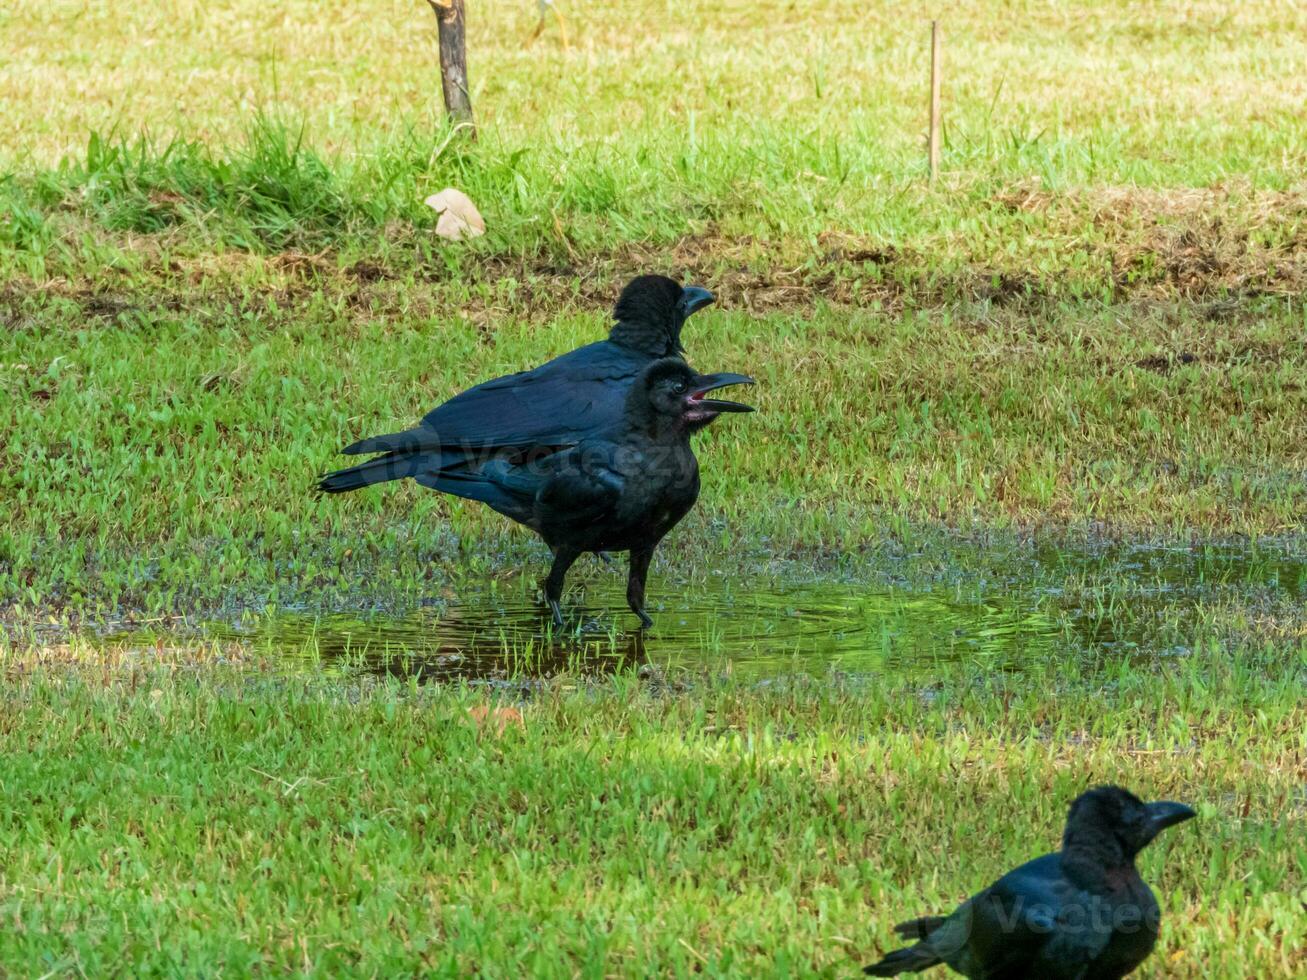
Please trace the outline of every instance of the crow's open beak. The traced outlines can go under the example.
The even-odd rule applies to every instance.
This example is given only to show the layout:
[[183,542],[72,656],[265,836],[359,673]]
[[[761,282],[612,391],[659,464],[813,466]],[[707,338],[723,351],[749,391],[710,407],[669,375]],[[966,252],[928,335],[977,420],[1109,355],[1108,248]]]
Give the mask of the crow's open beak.
[[698,310],[713,303],[715,299],[714,294],[704,288],[696,286],[687,286],[682,289],[681,297],[676,305],[682,321],[689,317]]
[[1195,810],[1188,806],[1177,802],[1167,801],[1159,801],[1147,804],[1150,821],[1150,840],[1163,830],[1169,827],[1193,818],[1197,815]]
[[731,373],[700,375],[696,380],[695,386],[688,396],[688,405],[697,412],[754,412],[754,407],[731,401],[706,398],[707,393],[727,386],[743,384],[755,384],[754,379],[744,375]]

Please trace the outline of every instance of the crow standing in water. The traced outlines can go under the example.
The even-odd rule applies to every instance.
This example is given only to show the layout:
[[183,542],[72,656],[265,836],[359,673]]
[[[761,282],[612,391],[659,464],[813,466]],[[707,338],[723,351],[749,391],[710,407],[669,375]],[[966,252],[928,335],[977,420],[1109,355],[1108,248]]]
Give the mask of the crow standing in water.
[[921,971],[942,963],[975,980],[1116,980],[1129,974],[1149,955],[1159,935],[1160,909],[1151,890],[1135,869],[1134,858],[1161,830],[1196,816],[1190,807],[1173,802],[1144,803],[1123,788],[1108,786],[1089,790],[1071,804],[1060,852],[1039,857],[1010,872],[946,917],[925,917],[897,925],[894,932],[918,943],[891,953],[863,971],[870,976],[890,976]]
[[410,476],[423,485],[439,489],[443,478],[507,449],[532,450],[570,446],[620,421],[627,392],[641,370],[657,359],[684,353],[679,338],[685,319],[714,300],[713,294],[697,286],[682,287],[665,276],[647,275],[634,278],[622,291],[613,312],[616,322],[606,340],[583,346],[532,370],[487,381],[456,396],[425,415],[420,424],[406,431],[363,439],[342,450],[347,455],[378,454],[372,460],[322,476],[318,488],[329,493],[339,493]]
[[562,451],[525,457],[511,452],[440,473],[431,485],[437,489],[487,504],[500,513],[536,531],[554,551],[554,561],[544,588],[556,625],[563,625],[560,602],[567,570],[583,552],[630,551],[627,601],[645,628],[653,625],[644,608],[646,575],[656,546],[696,503],[700,486],[698,464],[689,442],[690,435],[724,412],[750,412],[751,406],[705,397],[712,391],[729,385],[754,383],[740,374],[699,375],[680,358],[665,358],[648,366],[629,389],[620,421],[600,433]]

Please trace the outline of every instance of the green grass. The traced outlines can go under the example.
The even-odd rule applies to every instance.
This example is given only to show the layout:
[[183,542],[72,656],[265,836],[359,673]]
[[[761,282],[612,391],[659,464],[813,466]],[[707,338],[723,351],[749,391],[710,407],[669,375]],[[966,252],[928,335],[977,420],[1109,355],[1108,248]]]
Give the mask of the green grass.
[[[925,180],[927,6],[848,1],[815,5],[692,1],[566,5],[568,50],[554,27],[527,49],[533,2],[473,5],[468,46],[480,141],[452,138],[438,113],[432,15],[418,2],[190,4],[19,1],[0,17],[0,497],[0,734],[0,974],[225,974],[846,975],[888,946],[893,921],[948,907],[1007,868],[1054,845],[1068,800],[1096,780],[1194,802],[1202,813],[1143,857],[1166,911],[1163,943],[1145,975],[1232,978],[1304,972],[1304,898],[1302,517],[1307,511],[1307,218],[1304,12],[1279,3],[977,4],[945,14],[945,145],[941,180]],[[260,620],[259,610],[402,610],[537,566],[541,550],[490,512],[404,485],[324,501],[309,490],[344,442],[406,424],[455,391],[599,337],[624,278],[652,270],[703,283],[720,296],[685,332],[693,364],[756,375],[755,416],[720,421],[698,443],[706,478],[701,504],[664,546],[653,590],[692,590],[717,571],[737,589],[832,574],[909,603],[923,594],[1036,611],[1068,637],[1065,657],[1024,656],[1011,673],[977,658],[902,674],[753,686],[740,679],[555,678],[520,703],[526,725],[495,738],[469,721],[487,690],[282,677],[286,645],[221,643],[172,630],[179,617]],[[489,227],[474,243],[440,243],[422,198],[448,184],[471,194]],[[1140,572],[1129,542],[1199,543],[1189,560]],[[1118,664],[1102,638],[1137,638],[1139,661]],[[158,630],[129,640],[101,637],[125,618]],[[1128,545],[1098,562],[1104,539]]]
[[[84,272],[98,261],[165,261],[174,251],[360,247],[383,252],[430,223],[419,202],[426,193],[454,182],[481,204],[490,228],[482,253],[582,257],[635,245],[660,248],[711,229],[716,253],[746,237],[769,258],[850,238],[899,251],[892,272],[937,279],[980,271],[1097,296],[1121,283],[1169,276],[1114,246],[1160,244],[1195,225],[1220,259],[1248,252],[1258,285],[1292,294],[1301,274],[1302,181],[1307,141],[1296,68],[1306,53],[1303,14],[1279,4],[1076,4],[1030,9],[987,3],[949,13],[945,180],[929,192],[922,180],[928,10],[850,0],[799,13],[780,4],[638,3],[571,11],[575,44],[564,53],[553,39],[523,50],[531,3],[507,4],[473,12],[469,48],[483,140],[474,149],[447,139],[435,101],[434,20],[421,4],[365,1],[325,21],[312,3],[261,5],[246,0],[223,9],[24,2],[0,15],[15,55],[0,67],[0,109],[19,122],[0,154],[16,176],[0,188],[12,215],[3,232],[34,279]],[[131,236],[123,259],[85,227]],[[90,95],[49,100],[50,91]]]
[[1307,885],[1307,852],[1299,761],[1304,750],[1303,653],[1204,646],[1159,671],[1112,664],[1089,676],[1063,664],[1042,677],[973,674],[922,689],[899,682],[818,681],[768,689],[700,680],[678,693],[628,674],[585,687],[563,680],[518,703],[525,729],[481,727],[467,713],[487,696],[467,689],[261,680],[182,662],[173,671],[93,651],[89,667],[73,670],[10,660],[1,720],[8,750],[0,797],[0,970],[7,973],[210,975],[214,973],[577,975],[847,975],[892,942],[890,926],[907,915],[946,909],[1011,866],[1055,846],[1067,802],[1090,783],[1117,780],[1148,796],[1193,801],[1201,819],[1164,837],[1140,861],[1164,906],[1163,942],[1142,976],[1230,978],[1297,975],[1304,966],[1303,888]]
[[[600,335],[622,278],[654,268],[703,282],[722,298],[686,332],[695,364],[753,372],[761,414],[722,422],[702,442],[710,476],[701,508],[676,540],[691,555],[730,539],[758,542],[754,557],[853,554],[922,525],[1040,528],[1057,533],[1274,534],[1299,529],[1307,504],[1304,414],[1304,122],[1298,106],[1301,16],[1276,4],[1017,8],[988,5],[949,15],[948,136],[944,179],[931,187],[920,168],[925,22],[880,4],[838,3],[807,14],[797,44],[787,10],[715,4],[648,5],[572,11],[569,51],[553,34],[523,51],[531,4],[476,13],[471,42],[481,142],[450,139],[432,108],[431,17],[420,5],[360,4],[328,23],[305,5],[240,4],[164,17],[156,9],[23,4],[0,15],[17,55],[0,66],[0,107],[18,124],[0,160],[0,324],[0,605],[12,619],[150,612],[315,592],[384,569],[397,594],[414,596],[436,560],[447,570],[510,541],[496,517],[405,488],[322,502],[306,492],[342,442],[403,424],[473,381],[529,365]],[[485,239],[440,245],[421,197],[448,182],[467,190],[489,218]],[[46,91],[86,91],[90,98],[44,99]],[[211,84],[219,68],[237,90]]]
[[[0,532],[0,602],[13,608],[87,616],[131,609],[155,614],[227,599],[298,595],[354,583],[410,595],[471,557],[531,554],[527,538],[490,512],[405,485],[323,500],[311,492],[314,475],[337,464],[337,447],[363,435],[402,427],[469,382],[520,368],[603,334],[605,313],[588,303],[538,305],[528,285],[442,286],[439,307],[418,278],[389,282],[376,303],[351,293],[351,279],[333,274],[274,288],[254,272],[254,283],[188,292],[181,310],[154,295],[127,292],[121,308],[88,317],[84,303],[55,293],[24,299],[17,326],[0,335],[0,484],[7,514]],[[1249,307],[1232,332],[1181,306],[1139,311],[1124,333],[1120,309],[1072,307],[1024,313],[978,307],[892,311],[818,306],[803,312],[707,311],[686,329],[692,356],[704,369],[744,369],[759,378],[753,417],[721,420],[697,443],[707,477],[700,507],[670,541],[696,564],[746,569],[775,556],[855,555],[928,521],[1061,531],[1100,523],[1120,534],[1277,533],[1296,528],[1307,505],[1307,433],[1300,380],[1307,367],[1299,315],[1276,304]],[[1195,356],[1193,363],[1163,362],[1177,350]]]
[[[0,149],[0,420],[0,604],[10,621],[148,613],[309,594],[377,575],[409,597],[473,555],[500,555],[512,540],[497,518],[407,487],[318,502],[306,490],[343,442],[402,424],[473,381],[526,366],[601,335],[621,281],[657,269],[707,284],[722,297],[686,333],[695,364],[758,375],[759,415],[720,423],[701,443],[710,476],[702,505],[675,541],[692,555],[713,556],[727,540],[752,543],[741,569],[778,555],[829,559],[935,524],[1159,536],[1280,534],[1298,529],[1307,506],[1304,392],[1304,119],[1296,111],[1301,15],[1275,4],[974,9],[949,14],[946,175],[933,187],[923,179],[920,139],[926,29],[910,12],[858,2],[805,11],[801,38],[781,5],[660,4],[570,11],[572,47],[562,52],[554,32],[524,51],[530,3],[475,12],[470,40],[482,140],[449,139],[433,108],[432,19],[422,5],[358,4],[327,22],[305,4],[122,10],[107,4],[22,4],[0,15],[18,56],[0,65],[0,106],[20,122]],[[469,192],[485,213],[490,231],[473,244],[440,245],[422,196],[451,182]]]

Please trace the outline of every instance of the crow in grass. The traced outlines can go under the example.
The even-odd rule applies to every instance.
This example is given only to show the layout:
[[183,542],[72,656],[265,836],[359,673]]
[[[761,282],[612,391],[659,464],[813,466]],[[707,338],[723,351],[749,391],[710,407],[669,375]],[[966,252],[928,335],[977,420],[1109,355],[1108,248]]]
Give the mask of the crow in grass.
[[714,300],[713,294],[697,286],[682,287],[663,275],[645,275],[633,279],[622,291],[613,312],[616,322],[606,340],[583,346],[531,370],[488,381],[459,394],[427,414],[418,425],[406,431],[363,439],[342,450],[349,455],[379,454],[366,462],[322,476],[318,488],[329,493],[339,493],[410,476],[423,485],[437,488],[445,476],[507,449],[532,450],[570,446],[620,421],[627,392],[641,370],[657,359],[684,353],[679,338],[685,319]]
[[897,925],[894,931],[904,938],[918,940],[915,945],[894,951],[863,971],[870,976],[889,976],[916,972],[943,963],[972,980],[1116,980],[1129,974],[1149,955],[1158,938],[1160,910],[1152,892],[1135,868],[1135,857],[1161,830],[1196,816],[1190,807],[1170,801],[1145,803],[1121,787],[1105,786],[1084,793],[1071,804],[1060,852],[1044,855],[1010,872],[949,915],[925,917]]
[[620,420],[602,432],[559,452],[537,451],[530,454],[509,451],[437,474],[430,485],[445,492],[484,502],[502,514],[538,532],[555,554],[544,592],[556,624],[563,625],[560,603],[566,573],[582,552],[630,551],[627,601],[645,628],[653,624],[644,608],[646,576],[655,547],[695,504],[700,486],[698,463],[689,443],[690,435],[724,412],[750,412],[752,407],[705,396],[723,386],[754,383],[740,374],[699,375],[680,358],[664,358],[645,368],[628,391]]

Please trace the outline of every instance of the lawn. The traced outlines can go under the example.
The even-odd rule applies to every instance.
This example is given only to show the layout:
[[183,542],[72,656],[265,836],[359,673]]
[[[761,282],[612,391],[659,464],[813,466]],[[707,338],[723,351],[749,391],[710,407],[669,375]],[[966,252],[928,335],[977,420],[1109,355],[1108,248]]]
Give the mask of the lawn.
[[[11,120],[1,223],[0,489],[10,511],[0,530],[0,605],[21,616],[140,611],[305,592],[335,572],[361,579],[372,555],[404,595],[434,566],[448,576],[451,541],[504,544],[500,519],[408,488],[319,502],[307,490],[344,441],[408,422],[469,382],[532,364],[602,334],[615,293],[629,274],[657,269],[707,284],[721,299],[686,331],[694,363],[758,375],[758,416],[719,425],[704,439],[709,491],[682,540],[701,550],[724,529],[798,553],[857,552],[908,521],[1161,535],[1273,535],[1298,528],[1307,503],[1304,314],[1307,127],[1303,104],[1301,15],[1279,5],[1070,6],[1017,12],[980,5],[947,21],[947,144],[941,181],[925,182],[921,141],[926,25],[894,6],[832,3],[799,16],[781,5],[678,5],[674,27],[662,5],[575,12],[567,51],[552,31],[524,50],[532,5],[499,5],[472,16],[470,47],[482,135],[474,147],[443,131],[434,104],[433,19],[421,4],[356,4],[325,18],[311,5],[118,5],[19,4],[0,16],[15,56],[0,66],[0,105]],[[440,246],[421,197],[447,183],[467,189],[488,217],[489,234],[470,245]],[[1166,84],[1136,84],[1144,68]]]
[[1201,816],[1148,849],[1140,866],[1163,898],[1163,938],[1147,976],[1218,978],[1299,975],[1305,964],[1302,756],[1307,747],[1300,677],[1258,651],[1212,647],[1159,673],[1120,666],[1108,674],[972,675],[943,688],[879,681],[799,682],[765,689],[706,679],[627,675],[587,685],[564,679],[509,702],[467,688],[253,679],[211,665],[223,650],[156,650],[165,670],[114,650],[83,652],[98,666],[69,672],[9,663],[2,716],[8,757],[0,797],[1,970],[15,974],[245,975],[254,971],[314,975],[608,976],[612,975],[848,976],[891,943],[890,925],[910,915],[946,909],[1008,868],[1055,846],[1069,800],[1091,782],[1124,781],[1145,795],[1193,801]]
[[[433,15],[423,2],[16,2],[0,16],[0,657],[8,764],[0,774],[0,974],[320,972],[846,974],[887,944],[895,917],[937,909],[1055,842],[1069,798],[1098,779],[1195,802],[1202,814],[1144,856],[1168,917],[1149,975],[1233,978],[1304,970],[1304,517],[1307,512],[1307,11],[1279,3],[913,4],[692,1],[560,6],[567,20],[527,46],[537,7],[529,0],[473,5],[467,42],[479,140],[449,132],[440,112]],[[705,285],[719,296],[685,328],[693,365],[754,375],[756,415],[721,420],[696,443],[706,476],[700,504],[659,553],[652,592],[689,595],[710,579],[785,597],[785,582],[835,580],[909,603],[924,592],[1026,603],[1068,638],[1065,658],[1004,669],[973,657],[928,683],[921,671],[763,683],[701,670],[685,678],[563,676],[523,686],[412,685],[287,672],[276,648],[213,638],[203,622],[424,608],[543,565],[539,546],[491,512],[405,485],[323,500],[310,491],[347,441],[405,425],[470,383],[531,365],[602,335],[622,282],[649,270]],[[943,15],[945,142],[940,179],[925,173],[929,17]],[[472,242],[442,243],[423,197],[452,184],[477,201],[488,233]],[[1131,561],[1138,543],[1161,549],[1247,549],[1254,571],[1195,561],[1186,582]],[[479,731],[466,709],[489,703],[522,712],[525,729]],[[1090,573],[1060,555],[1112,545],[1124,556]],[[1127,621],[1133,646],[1101,640]]]

